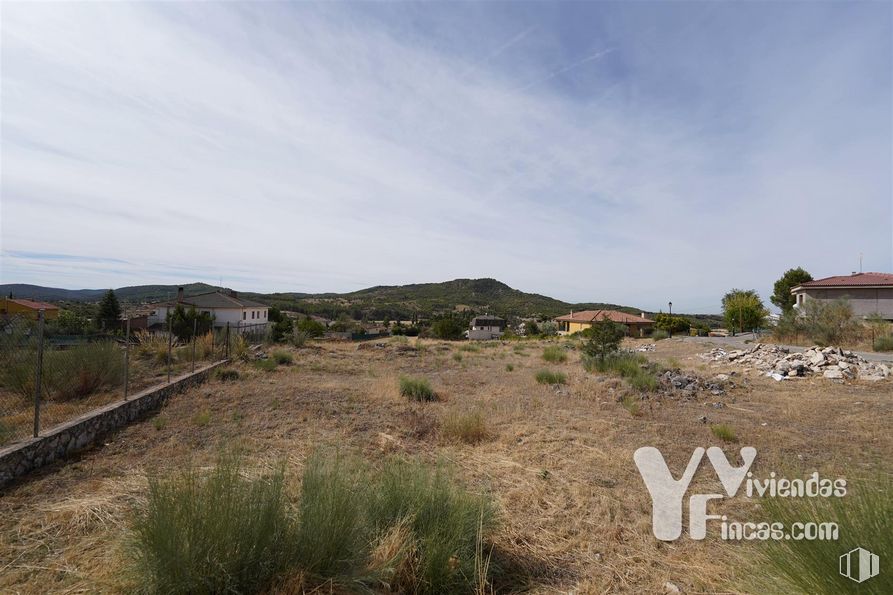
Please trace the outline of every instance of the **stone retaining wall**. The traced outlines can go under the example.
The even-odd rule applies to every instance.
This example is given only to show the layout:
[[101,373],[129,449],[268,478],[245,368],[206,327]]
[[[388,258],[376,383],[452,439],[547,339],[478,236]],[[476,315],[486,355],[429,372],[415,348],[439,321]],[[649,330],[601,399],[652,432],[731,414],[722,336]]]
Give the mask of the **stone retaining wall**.
[[178,377],[168,383],[153,387],[133,395],[125,401],[121,400],[97,409],[54,428],[41,436],[0,449],[0,489],[13,480],[54,461],[65,457],[71,453],[91,445],[106,434],[144,416],[149,412],[159,409],[171,396],[205,381],[212,370],[227,362],[223,360]]

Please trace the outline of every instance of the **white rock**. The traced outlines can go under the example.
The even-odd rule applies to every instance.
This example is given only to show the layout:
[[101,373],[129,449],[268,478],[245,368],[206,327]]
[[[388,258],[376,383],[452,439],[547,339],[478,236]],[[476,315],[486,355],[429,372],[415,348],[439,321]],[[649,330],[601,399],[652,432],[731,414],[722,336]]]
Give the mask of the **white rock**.
[[823,377],[829,379],[843,379],[843,372],[838,368],[829,368],[823,372]]
[[679,594],[681,592],[678,586],[668,580],[664,585],[664,594],[667,595]]

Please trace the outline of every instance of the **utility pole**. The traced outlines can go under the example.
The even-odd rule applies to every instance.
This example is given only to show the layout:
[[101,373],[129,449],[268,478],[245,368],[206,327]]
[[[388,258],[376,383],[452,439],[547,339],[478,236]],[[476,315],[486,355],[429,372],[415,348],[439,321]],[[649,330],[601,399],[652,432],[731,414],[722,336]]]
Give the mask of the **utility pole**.
[[668,301],[669,311],[669,325],[668,332],[669,338],[672,338],[672,329],[673,325],[672,314],[672,301]]

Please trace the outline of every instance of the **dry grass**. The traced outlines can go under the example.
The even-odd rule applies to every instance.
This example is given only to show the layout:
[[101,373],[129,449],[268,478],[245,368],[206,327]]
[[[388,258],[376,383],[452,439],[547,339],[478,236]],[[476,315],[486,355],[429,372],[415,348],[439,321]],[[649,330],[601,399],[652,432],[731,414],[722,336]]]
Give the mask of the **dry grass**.
[[[310,453],[321,444],[353,449],[374,460],[390,453],[453,462],[462,480],[476,490],[493,494],[500,507],[501,526],[491,554],[484,550],[480,563],[508,569],[534,593],[660,592],[669,580],[686,592],[740,592],[753,544],[723,544],[711,536],[705,541],[657,542],[651,534],[650,500],[631,458],[635,449],[646,444],[660,448],[677,478],[695,446],[722,445],[711,433],[710,425],[729,424],[746,441],[724,447],[729,456],[742,445],[755,445],[759,453],[753,469],[756,475],[772,470],[846,477],[849,470],[877,468],[892,472],[893,436],[886,427],[893,410],[891,382],[837,384],[815,379],[778,383],[766,378],[734,376],[737,387],[724,396],[700,395],[690,400],[651,397],[641,402],[638,416],[630,415],[621,402],[628,390],[621,379],[586,373],[575,359],[553,367],[566,375],[567,383],[558,387],[538,384],[534,376],[541,363],[540,357],[524,357],[519,351],[539,355],[545,343],[500,346],[454,364],[447,344],[423,340],[424,349],[415,349],[413,344],[360,349],[354,344],[321,343],[298,350],[294,364],[268,374],[239,363],[239,382],[212,381],[173,398],[161,413],[168,422],[158,430],[149,419],[107,438],[104,444],[62,465],[54,465],[5,491],[0,498],[0,593],[124,593],[134,590],[133,579],[121,572],[129,511],[146,494],[146,472],[155,469],[176,469],[185,462],[209,466],[222,447],[241,446],[252,466],[261,471],[284,459],[290,474],[299,475]],[[439,439],[438,420],[478,408],[484,413],[492,439],[473,444]],[[707,376],[736,369],[705,363],[694,355],[708,348],[675,339],[660,341],[649,359],[665,362],[674,357],[682,367]],[[398,395],[399,376],[425,376],[437,389],[440,402],[416,404]],[[378,542],[380,560],[386,560],[404,539],[396,528]],[[692,489],[705,492],[722,488],[705,468],[696,474]],[[282,593],[313,592],[301,575],[282,582]],[[720,503],[714,513],[732,509],[737,516],[750,505],[738,499]],[[207,411],[209,423],[198,426],[193,420]],[[512,361],[516,371],[506,372],[506,361]],[[504,591],[519,586],[493,585]]]

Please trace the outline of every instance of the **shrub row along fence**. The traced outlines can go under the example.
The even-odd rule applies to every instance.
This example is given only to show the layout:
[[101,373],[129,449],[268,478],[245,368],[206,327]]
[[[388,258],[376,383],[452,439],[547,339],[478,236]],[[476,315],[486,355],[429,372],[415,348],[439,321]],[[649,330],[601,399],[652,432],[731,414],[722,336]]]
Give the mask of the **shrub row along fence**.
[[168,382],[175,376],[195,370],[197,365],[246,353],[252,344],[265,342],[269,336],[269,325],[223,326],[202,334],[194,331],[178,337],[168,329],[152,332],[143,331],[131,333],[129,329],[114,337],[99,337],[72,344],[54,344],[44,336],[45,326],[42,311],[37,321],[22,317],[13,317],[0,320],[0,447],[39,435],[60,424],[143,389]]

